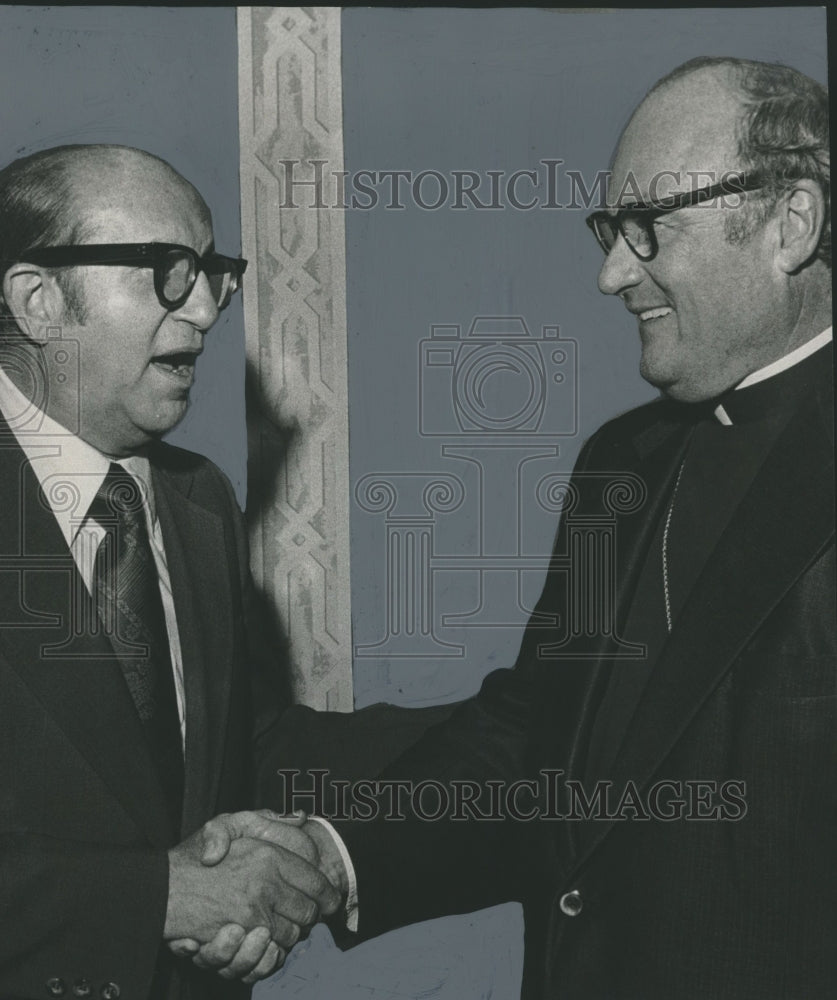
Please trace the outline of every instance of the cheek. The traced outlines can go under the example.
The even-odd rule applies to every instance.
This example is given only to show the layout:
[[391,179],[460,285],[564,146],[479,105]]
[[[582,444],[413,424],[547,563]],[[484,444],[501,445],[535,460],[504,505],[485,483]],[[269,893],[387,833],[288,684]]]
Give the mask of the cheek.
[[98,317],[98,322],[88,324],[85,335],[80,346],[83,353],[82,364],[87,360],[91,368],[108,373],[113,378],[128,383],[137,378],[147,366],[152,352],[151,348],[159,326],[159,322],[149,322],[148,311],[110,309],[107,315]]
[[92,401],[91,410],[97,405],[111,409],[118,406],[126,397],[128,389],[126,369],[114,358],[99,359],[96,364],[83,364],[81,381],[82,389],[82,401]]
[[79,346],[79,355],[82,392],[83,397],[98,401],[109,408],[118,408],[128,403],[133,393],[141,387],[148,371],[147,352],[139,349],[139,345],[130,338],[112,336],[86,339]]
[[698,339],[713,338],[717,332],[718,324],[729,319],[741,292],[739,279],[735,270],[724,266],[720,261],[702,262],[696,261],[691,265],[686,265],[676,277],[672,277],[669,291],[681,326],[686,328],[683,333]]

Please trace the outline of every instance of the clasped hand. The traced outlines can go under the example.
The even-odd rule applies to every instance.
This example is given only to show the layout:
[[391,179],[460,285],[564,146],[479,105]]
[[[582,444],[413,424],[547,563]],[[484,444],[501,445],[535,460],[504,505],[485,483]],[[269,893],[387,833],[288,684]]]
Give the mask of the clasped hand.
[[336,912],[342,895],[323,873],[320,852],[311,833],[312,823],[302,814],[284,817],[267,810],[220,815],[169,852],[169,896],[164,937],[174,954],[190,958],[201,968],[216,970],[222,977],[251,983],[265,977],[281,964],[290,948],[322,916]]

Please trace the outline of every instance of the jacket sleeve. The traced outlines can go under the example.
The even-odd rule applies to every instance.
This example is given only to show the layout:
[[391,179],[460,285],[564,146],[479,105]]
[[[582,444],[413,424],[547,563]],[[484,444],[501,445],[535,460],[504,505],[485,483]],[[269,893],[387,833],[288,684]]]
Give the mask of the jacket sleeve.
[[[374,818],[329,818],[348,849],[355,868],[358,892],[359,937],[364,939],[405,924],[524,898],[528,887],[543,879],[543,824],[526,821],[503,805],[503,818],[488,818],[498,811],[489,791],[492,782],[504,792],[520,780],[537,781],[539,761],[533,761],[531,736],[538,708],[541,669],[537,649],[548,640],[542,627],[535,628],[529,623],[514,668],[495,671],[486,677],[478,694],[460,705],[450,718],[434,727],[384,771],[380,779],[410,783],[402,798],[404,819],[393,815],[392,790],[384,785],[375,800]],[[551,612],[561,605],[567,574],[549,572],[536,612]],[[444,816],[429,822],[425,810],[438,808],[439,796],[447,796],[448,807]],[[586,469],[596,438],[586,444],[575,466],[576,472]],[[412,798],[410,791],[424,782],[436,783],[427,786],[425,802]],[[473,809],[461,802],[475,785],[481,791]],[[563,552],[564,540],[560,528],[554,550]],[[526,791],[516,802],[526,812]]]

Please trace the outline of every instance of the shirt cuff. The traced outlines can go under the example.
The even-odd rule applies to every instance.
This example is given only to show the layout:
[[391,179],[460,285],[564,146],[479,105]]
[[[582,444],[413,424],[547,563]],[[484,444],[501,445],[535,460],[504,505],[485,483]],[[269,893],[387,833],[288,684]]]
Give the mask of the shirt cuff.
[[352,932],[357,932],[359,917],[357,880],[355,869],[348,851],[342,839],[334,828],[327,820],[312,814],[309,819],[321,824],[329,833],[338,851],[346,872],[348,889],[345,908],[346,928]]

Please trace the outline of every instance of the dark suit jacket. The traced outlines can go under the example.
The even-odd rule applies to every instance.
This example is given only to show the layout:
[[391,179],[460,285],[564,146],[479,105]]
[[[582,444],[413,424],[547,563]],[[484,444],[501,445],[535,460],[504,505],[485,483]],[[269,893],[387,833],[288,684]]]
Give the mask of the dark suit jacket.
[[[84,980],[96,998],[108,983],[116,983],[124,1000],[148,998],[159,957],[168,964],[168,953],[160,949],[167,898],[167,849],[217,813],[249,806],[254,758],[276,722],[280,706],[270,678],[280,672],[252,655],[260,648],[242,519],[228,482],[208,460],[162,444],[151,455],[155,496],[167,554],[184,663],[187,728],[185,795],[182,829],[173,831],[129,692],[107,639],[87,628],[73,636],[70,601],[85,590],[51,510],[41,500],[36,476],[4,423],[0,435],[0,780],[0,997],[47,998],[49,980],[60,979],[68,996]],[[236,988],[200,972],[187,962],[176,962],[170,996],[238,996]],[[180,992],[186,980],[196,985],[195,992]]]
[[[359,874],[360,936],[369,937],[401,924],[514,899],[524,902],[526,932],[524,996],[576,1000],[702,1000],[723,996],[744,1000],[822,1000],[837,995],[837,873],[833,838],[837,823],[837,665],[835,607],[833,412],[829,366],[822,368],[803,405],[786,420],[688,598],[655,665],[609,775],[618,791],[632,782],[644,796],[661,779],[744,783],[746,807],[712,819],[604,818],[597,820],[338,822]],[[567,581],[569,526],[602,517],[602,483],[626,473],[645,484],[648,499],[639,508],[611,493],[615,522],[615,593],[618,635],[654,530],[661,520],[691,430],[680,407],[660,400],[607,424],[585,445],[574,474],[575,509],[563,518],[551,571],[536,611],[562,616],[554,630],[528,627],[515,668],[489,674],[480,693],[386,770],[388,778],[514,780],[550,767],[583,782],[591,730],[613,663],[615,636],[567,634],[579,581]],[[718,807],[718,794],[686,814]],[[554,810],[566,816],[568,801],[562,797]]]

